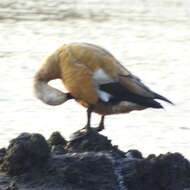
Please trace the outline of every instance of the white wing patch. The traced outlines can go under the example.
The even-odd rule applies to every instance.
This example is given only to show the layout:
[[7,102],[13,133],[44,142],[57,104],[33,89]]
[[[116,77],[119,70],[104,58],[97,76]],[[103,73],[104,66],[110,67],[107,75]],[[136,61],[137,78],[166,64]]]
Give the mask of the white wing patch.
[[102,101],[107,102],[109,101],[112,96],[108,93],[99,89],[97,89],[98,96]]
[[107,75],[102,69],[97,69],[99,70],[96,70],[93,74],[92,78],[94,79],[96,85],[96,89],[98,96],[102,101],[107,102],[109,101],[112,96],[112,95],[106,92],[99,89],[99,87],[100,85],[114,82],[114,79]]
[[95,71],[92,78],[96,81],[96,83],[100,85],[103,84],[114,82],[114,79],[107,75],[102,69],[99,69]]

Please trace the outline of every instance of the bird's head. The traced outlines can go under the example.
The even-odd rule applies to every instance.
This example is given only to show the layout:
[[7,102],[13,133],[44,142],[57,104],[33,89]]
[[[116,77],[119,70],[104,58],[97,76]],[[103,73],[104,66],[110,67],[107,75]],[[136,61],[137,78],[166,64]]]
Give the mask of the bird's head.
[[43,102],[43,103],[54,106],[59,105],[64,103],[68,100],[73,98],[71,94],[69,93],[65,93],[57,89],[52,87],[46,83],[42,81],[43,82],[41,82],[37,81],[39,82],[34,82],[34,92],[35,96]]

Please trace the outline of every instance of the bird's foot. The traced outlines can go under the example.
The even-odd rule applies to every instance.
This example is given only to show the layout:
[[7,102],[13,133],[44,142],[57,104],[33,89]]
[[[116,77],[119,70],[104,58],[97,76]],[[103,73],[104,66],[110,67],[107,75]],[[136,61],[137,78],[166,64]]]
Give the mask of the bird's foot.
[[91,132],[95,130],[90,127],[91,126],[86,125],[85,127],[73,133],[70,137],[70,141],[73,141],[83,137],[89,134]]
[[104,125],[103,123],[99,123],[101,124],[97,127],[93,128],[91,126],[87,125],[81,129],[73,133],[70,137],[70,141],[73,141],[83,137],[90,134],[91,133],[95,132],[96,133],[102,131],[104,129]]
[[103,130],[104,128],[104,124],[101,124],[97,127],[93,128],[94,131],[99,132]]
[[94,128],[87,126],[86,126],[80,130],[86,132],[87,134],[94,131],[95,132],[99,132],[103,130],[104,128],[104,124],[101,124],[97,127],[92,127]]

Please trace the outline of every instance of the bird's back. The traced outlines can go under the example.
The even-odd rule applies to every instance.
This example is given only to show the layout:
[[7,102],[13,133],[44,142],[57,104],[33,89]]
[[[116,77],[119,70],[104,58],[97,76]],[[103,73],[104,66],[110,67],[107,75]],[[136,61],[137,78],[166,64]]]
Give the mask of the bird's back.
[[74,98],[81,104],[86,107],[90,105],[94,107],[93,111],[104,115],[111,114],[129,112],[133,110],[140,110],[145,109],[149,107],[156,108],[162,108],[162,105],[153,99],[160,99],[165,101],[171,103],[168,99],[152,91],[146,86],[142,83],[140,79],[124,68],[114,56],[106,50],[98,46],[86,43],[70,43],[63,46],[57,50],[57,55],[59,59],[59,64],[61,72],[61,77],[65,86]]
[[111,53],[104,49],[98,46],[92,44],[84,43],[71,43],[63,46],[59,49],[62,51],[61,54],[67,57],[68,61],[67,63],[63,62],[60,63],[64,65],[69,63],[70,65],[68,66],[72,66],[77,63],[79,65],[84,66],[90,70],[88,71],[94,72],[99,69],[103,69],[106,73],[112,76],[114,73],[118,73],[119,72],[125,74],[129,74],[129,71],[127,71]]
[[113,81],[117,80],[118,74],[119,73],[127,75],[130,73],[120,65],[118,60],[106,50],[100,47],[91,44],[83,43],[70,43],[72,44],[67,44],[63,46],[59,50],[59,54],[60,64],[62,76],[63,81],[66,87],[69,91],[77,100],[85,102],[91,104],[95,104],[98,102],[97,83],[106,80],[113,80]]

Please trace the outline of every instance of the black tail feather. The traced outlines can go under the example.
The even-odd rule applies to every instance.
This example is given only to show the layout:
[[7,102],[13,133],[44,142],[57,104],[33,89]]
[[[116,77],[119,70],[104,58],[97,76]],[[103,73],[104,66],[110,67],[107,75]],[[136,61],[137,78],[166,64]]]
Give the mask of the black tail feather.
[[139,104],[141,105],[153,108],[158,108],[159,110],[159,108],[163,109],[164,107],[158,102],[152,99],[146,100],[148,99],[144,99],[144,102]]
[[163,96],[156,93],[154,93],[155,95],[155,99],[159,99],[171,104],[174,105],[174,103],[173,103],[169,100]]
[[104,84],[100,86],[100,89],[106,92],[111,94],[112,96],[109,103],[116,104],[119,102],[123,101],[127,101],[132,102],[138,104],[142,106],[156,108],[163,108],[163,106],[158,102],[153,99],[155,98],[151,98],[138,95],[131,92],[126,88],[121,85],[122,84],[116,83],[111,83],[107,84]]

